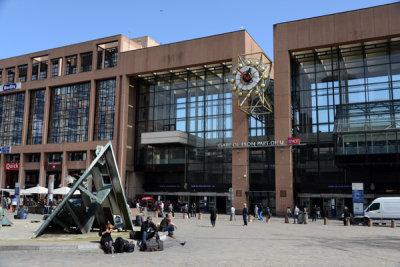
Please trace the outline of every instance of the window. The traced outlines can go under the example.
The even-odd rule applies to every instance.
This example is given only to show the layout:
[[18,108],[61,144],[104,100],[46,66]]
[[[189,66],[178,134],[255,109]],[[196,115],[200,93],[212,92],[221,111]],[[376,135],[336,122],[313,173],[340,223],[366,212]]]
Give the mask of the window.
[[380,208],[380,203],[375,203],[371,205],[368,209],[368,211],[370,211],[379,210]]
[[69,161],[86,161],[86,151],[80,151],[76,152],[70,152],[69,155]]
[[78,56],[74,55],[66,58],[66,75],[75,74],[77,71],[77,57]]
[[62,162],[62,157],[63,159],[62,154],[64,153],[51,153],[47,154],[47,162]]
[[38,73],[39,67],[39,63],[33,63],[32,66],[32,75],[31,80],[33,81],[38,79]]
[[14,83],[15,79],[15,69],[14,67],[12,68],[7,69],[7,82],[8,84],[13,83]]
[[0,96],[0,146],[20,145],[22,140],[22,131],[24,111],[24,107],[25,93],[18,93],[16,94],[12,94],[4,95]]
[[0,69],[0,85],[2,85],[3,80],[2,77],[3,71],[4,70]]
[[19,82],[26,82],[27,78],[27,70],[28,66],[27,65],[23,65],[18,67],[18,78]]
[[110,80],[98,81],[97,83],[95,111],[95,119],[94,140],[113,140],[114,126],[115,102],[115,90],[116,82],[114,78]]
[[29,114],[27,144],[42,144],[43,128],[44,115],[45,97],[45,90],[36,90],[32,91],[30,99],[30,109]]
[[40,162],[40,153],[32,153],[30,154],[26,154],[26,162]]
[[84,72],[91,71],[92,69],[92,60],[93,54],[92,52],[88,52],[88,53],[81,54],[81,65],[80,72]]
[[48,142],[51,143],[78,142],[86,142],[88,134],[89,112],[90,82],[88,83],[74,84],[66,86],[51,88],[50,105],[50,110],[49,131]]
[[41,79],[39,80],[45,79],[47,78],[48,64],[48,56],[46,55],[38,57],[32,59],[32,74],[31,81],[36,80]]
[[52,77],[54,77],[61,76],[61,72],[62,58],[58,58],[56,59],[52,59],[51,64],[52,62]]
[[114,67],[117,66],[118,58],[118,42],[111,42],[109,43],[101,44],[97,46],[97,69],[108,68]]

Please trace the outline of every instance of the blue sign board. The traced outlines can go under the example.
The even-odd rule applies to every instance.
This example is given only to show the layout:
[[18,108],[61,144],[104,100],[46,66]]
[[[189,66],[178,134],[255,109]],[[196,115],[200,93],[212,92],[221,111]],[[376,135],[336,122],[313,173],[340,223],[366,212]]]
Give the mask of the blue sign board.
[[0,147],[0,153],[2,154],[6,153],[10,153],[11,151],[11,147]]
[[363,215],[364,202],[364,198],[363,183],[352,183],[352,189],[353,209],[353,214],[357,216],[358,215]]
[[0,85],[0,91],[7,91],[12,90],[21,89],[21,82],[17,82],[19,83],[13,83],[4,85]]

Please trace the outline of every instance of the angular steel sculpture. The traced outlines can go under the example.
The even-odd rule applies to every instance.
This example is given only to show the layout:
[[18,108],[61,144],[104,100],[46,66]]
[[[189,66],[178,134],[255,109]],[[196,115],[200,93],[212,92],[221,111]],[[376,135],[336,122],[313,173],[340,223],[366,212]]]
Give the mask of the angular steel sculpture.
[[[107,220],[114,221],[114,215],[120,215],[123,227],[127,230],[133,230],[131,215],[129,210],[115,159],[111,143],[110,141],[106,146],[101,149],[96,158],[89,167],[74,184],[70,191],[52,213],[34,234],[31,238],[35,238],[43,233],[50,224],[61,226],[65,231],[69,232],[73,231],[83,233],[88,233],[94,225],[98,226],[104,224]],[[78,189],[81,194],[81,202],[79,205],[73,204],[73,200],[77,200],[71,198]],[[92,187],[97,193],[92,192],[86,187],[91,179]]]

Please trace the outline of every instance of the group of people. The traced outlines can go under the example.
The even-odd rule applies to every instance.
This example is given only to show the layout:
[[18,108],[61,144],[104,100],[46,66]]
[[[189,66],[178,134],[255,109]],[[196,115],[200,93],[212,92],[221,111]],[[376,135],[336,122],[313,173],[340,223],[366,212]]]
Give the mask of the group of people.
[[[144,214],[140,213],[136,215],[135,226],[141,226],[141,241],[139,245],[142,250],[146,245],[146,241],[154,237],[158,240],[160,239],[159,232],[168,232],[167,236],[171,238],[175,239],[174,231],[178,229],[177,225],[172,222],[172,212],[168,212],[160,223],[159,227],[152,221],[152,217],[148,216],[145,221],[143,218]],[[108,220],[105,224],[100,227],[99,234],[101,237],[100,243],[102,248],[106,254],[112,253],[113,240],[110,233],[118,231],[114,227],[114,225]]]

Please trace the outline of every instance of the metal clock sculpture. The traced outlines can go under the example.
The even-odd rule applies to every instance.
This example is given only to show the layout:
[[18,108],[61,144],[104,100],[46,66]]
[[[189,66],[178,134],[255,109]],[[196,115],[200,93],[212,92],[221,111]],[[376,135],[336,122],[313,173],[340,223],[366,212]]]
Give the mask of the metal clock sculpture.
[[232,93],[235,94],[238,99],[238,105],[241,110],[251,116],[259,120],[264,115],[272,114],[273,110],[273,105],[267,90],[270,90],[270,85],[271,81],[270,77],[272,62],[264,53],[251,53],[253,54],[239,55],[237,64],[232,67],[229,81],[232,87]]

